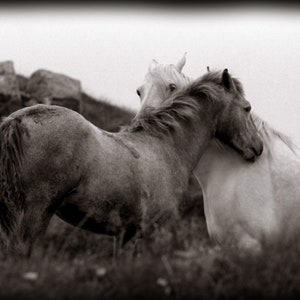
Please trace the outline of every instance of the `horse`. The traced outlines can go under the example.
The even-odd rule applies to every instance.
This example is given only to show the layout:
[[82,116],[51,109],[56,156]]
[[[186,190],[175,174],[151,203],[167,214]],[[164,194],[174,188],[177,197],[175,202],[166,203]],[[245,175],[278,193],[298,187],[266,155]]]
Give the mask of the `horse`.
[[[274,129],[254,113],[251,112],[251,117],[264,143],[264,150],[259,160],[253,164],[246,163],[236,152],[214,137],[203,154],[193,172],[201,187],[203,193],[204,209],[207,227],[210,238],[222,246],[233,246],[254,253],[260,253],[265,245],[277,243],[284,237],[289,239],[294,237],[299,229],[300,204],[299,200],[300,190],[300,149],[287,136]],[[158,90],[156,94],[152,93],[151,97],[145,97],[142,101],[143,107],[157,107],[164,104],[165,95]],[[166,73],[160,72],[161,67],[149,71],[146,78],[151,79],[153,71],[165,77],[159,84],[161,90],[169,88],[166,82],[172,82],[173,78],[166,77]],[[241,95],[244,94],[242,86],[236,79],[232,79]],[[207,76],[218,83],[219,78],[215,77],[214,73],[209,72]],[[154,74],[155,79],[160,75]],[[177,89],[183,88],[180,85]],[[147,88],[146,84],[143,89]],[[247,110],[251,109],[250,105]]]
[[138,117],[141,111],[142,112],[145,106],[147,106],[148,101],[144,99],[151,99],[152,104],[154,107],[160,105],[160,98],[156,99],[156,95],[160,95],[165,99],[169,98],[176,89],[183,88],[191,82],[191,79],[183,74],[182,70],[186,62],[186,52],[181,59],[175,64],[164,65],[157,62],[157,60],[153,59],[148,68],[148,72],[145,76],[143,84],[138,88],[137,88],[136,92],[140,98],[141,106],[137,114]]
[[7,117],[0,127],[0,225],[9,242],[9,248],[27,249],[27,253],[31,253],[32,245],[44,235],[51,217],[55,214],[68,223],[99,234],[121,236],[125,242],[132,238],[139,232],[147,234],[154,224],[162,224],[178,219],[178,204],[187,188],[188,178],[211,139],[215,136],[234,149],[246,160],[253,160],[261,154],[263,145],[247,109],[249,104],[235,88],[227,69],[221,72],[216,73],[219,83],[206,75],[190,84],[167,100],[158,108],[151,109],[145,108],[128,127],[117,133],[110,133],[94,126],[78,113],[63,107],[40,104],[18,110]]

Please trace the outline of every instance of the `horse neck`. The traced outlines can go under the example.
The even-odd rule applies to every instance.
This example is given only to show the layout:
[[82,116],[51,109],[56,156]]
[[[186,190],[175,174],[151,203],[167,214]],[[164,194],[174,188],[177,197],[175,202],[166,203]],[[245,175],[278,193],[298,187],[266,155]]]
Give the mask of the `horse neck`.
[[[205,151],[202,158],[199,161],[194,171],[194,173],[203,189],[205,190],[214,177],[219,176],[219,174],[223,175],[228,177],[230,172],[236,172],[239,168],[243,168],[247,163],[232,149],[220,142],[216,139],[213,139],[208,146]],[[262,120],[255,115],[253,115],[254,121],[259,131],[262,125]],[[267,147],[265,147],[264,152],[264,158],[266,155]],[[265,137],[261,137],[265,140]],[[269,156],[269,149],[268,154]]]
[[213,176],[217,175],[222,174],[226,177],[233,169],[233,172],[239,168],[247,164],[235,151],[222,144],[218,141],[216,139],[212,139],[208,146],[206,148],[201,158],[196,166],[194,170],[194,174],[199,182],[203,190],[205,190],[209,184]]
[[[262,137],[264,141],[264,150],[262,154],[255,163],[250,163],[243,160],[239,154],[234,151],[234,150],[214,139],[210,143],[206,149],[194,170],[194,174],[199,182],[204,192],[210,189],[220,189],[224,189],[224,186],[229,185],[229,178],[234,178],[234,185],[238,187],[239,186],[244,185],[243,190],[248,189],[250,194],[252,185],[249,182],[255,183],[257,189],[264,193],[272,194],[272,188],[275,188],[269,183],[274,179],[270,179],[278,170],[282,170],[283,158],[286,162],[287,165],[291,159],[295,163],[298,156],[278,137],[273,137],[272,141],[268,140],[271,139],[263,134]],[[244,179],[246,175],[246,182]]]
[[179,161],[181,161],[185,166],[187,172],[191,173],[196,166],[200,159],[203,153],[211,140],[214,134],[215,129],[211,122],[207,122],[202,118],[198,120],[193,122],[192,122],[185,126],[185,128],[181,130],[178,130],[172,134],[171,142],[172,146],[175,151]]

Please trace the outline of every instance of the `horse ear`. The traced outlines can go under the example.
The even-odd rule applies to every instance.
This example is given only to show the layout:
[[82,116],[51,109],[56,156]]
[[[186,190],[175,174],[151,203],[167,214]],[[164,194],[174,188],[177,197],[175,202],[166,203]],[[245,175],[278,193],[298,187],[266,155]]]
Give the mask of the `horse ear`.
[[148,68],[148,70],[149,72],[153,70],[153,68],[154,70],[156,66],[157,68],[158,62],[154,59],[153,59],[150,64]]
[[181,72],[186,62],[186,56],[187,52],[185,52],[183,56],[178,62],[175,66],[175,67],[179,73],[180,72]]
[[229,73],[228,74],[228,69],[224,69],[224,70],[222,74],[222,83],[225,88],[229,90],[234,86],[232,79]]

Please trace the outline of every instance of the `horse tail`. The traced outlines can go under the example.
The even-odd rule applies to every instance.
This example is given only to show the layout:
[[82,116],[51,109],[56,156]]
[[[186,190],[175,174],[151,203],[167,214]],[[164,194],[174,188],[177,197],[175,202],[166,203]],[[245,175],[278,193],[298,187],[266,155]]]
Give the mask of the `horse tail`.
[[8,118],[0,125],[0,225],[3,231],[8,235],[13,233],[18,223],[19,216],[22,211],[24,203],[24,193],[20,178],[20,169],[23,157],[23,143],[22,138],[25,128],[21,123],[21,119],[17,118]]

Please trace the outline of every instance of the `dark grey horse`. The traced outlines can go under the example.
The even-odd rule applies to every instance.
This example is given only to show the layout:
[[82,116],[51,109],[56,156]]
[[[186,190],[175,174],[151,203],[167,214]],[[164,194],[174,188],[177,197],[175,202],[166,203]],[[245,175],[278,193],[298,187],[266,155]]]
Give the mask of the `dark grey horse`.
[[76,112],[62,107],[38,105],[20,110],[10,115],[0,126],[0,224],[8,239],[30,246],[35,240],[43,235],[53,214],[57,213],[62,219],[72,224],[97,233],[115,235],[123,235],[125,241],[129,239],[138,231],[145,232],[153,223],[176,219],[178,215],[178,204],[187,188],[189,177],[212,138],[216,137],[237,151],[247,160],[252,160],[262,152],[262,142],[246,108],[250,105],[238,91],[230,87],[231,77],[226,70],[215,75],[219,76],[217,84],[215,78],[205,76],[195,81],[164,102],[160,107],[151,109],[145,108],[127,129],[114,134],[98,129]]

